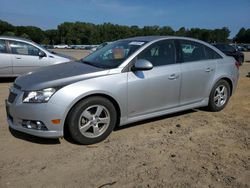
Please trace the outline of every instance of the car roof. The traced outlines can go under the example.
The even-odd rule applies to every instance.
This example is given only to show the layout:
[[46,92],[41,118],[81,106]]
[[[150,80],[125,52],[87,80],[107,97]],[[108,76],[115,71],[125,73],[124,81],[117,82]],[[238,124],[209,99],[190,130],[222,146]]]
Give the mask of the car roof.
[[125,40],[129,40],[144,41],[148,42],[152,41],[165,38],[169,38],[169,36],[137,36],[139,37],[134,37],[123,39]]
[[25,38],[14,36],[6,36],[2,35],[1,34],[0,39],[7,39],[5,40],[11,39],[16,40],[20,40],[28,42],[32,42],[33,44],[33,41]]
[[135,37],[127,38],[119,40],[117,41],[126,40],[133,40],[137,41],[152,42],[161,40],[166,39],[181,39],[186,40],[193,41],[201,43],[208,45],[208,43],[200,40],[198,39],[188,37],[174,36],[138,36],[140,37]]
[[211,45],[220,46],[226,46],[224,45],[229,46],[233,46],[231,44],[223,43],[215,43]]

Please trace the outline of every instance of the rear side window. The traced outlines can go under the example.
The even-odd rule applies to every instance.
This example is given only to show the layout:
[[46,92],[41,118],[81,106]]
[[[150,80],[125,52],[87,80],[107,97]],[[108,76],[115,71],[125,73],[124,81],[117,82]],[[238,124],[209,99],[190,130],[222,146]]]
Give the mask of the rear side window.
[[9,43],[12,54],[27,55],[35,56],[39,56],[39,54],[40,50],[37,48],[29,44],[23,42],[13,41],[9,41]]
[[174,41],[172,40],[167,40],[163,41],[160,41],[153,44],[148,47],[137,56],[137,59],[145,59],[149,61],[155,66],[161,66],[165,65],[174,64],[175,62],[175,48]]
[[202,60],[206,59],[205,51],[204,49],[204,45],[201,44],[193,41],[183,40],[178,41],[180,42],[180,53],[182,62],[189,62]]
[[5,40],[0,40],[0,53],[7,53],[6,45]]
[[218,59],[222,58],[217,52],[210,48],[206,46],[205,45],[205,50],[206,58],[209,59]]
[[204,60],[214,59],[218,59],[222,58],[217,52],[207,46],[197,42],[185,40],[179,40],[180,49],[179,51],[179,55],[182,62],[190,62]]

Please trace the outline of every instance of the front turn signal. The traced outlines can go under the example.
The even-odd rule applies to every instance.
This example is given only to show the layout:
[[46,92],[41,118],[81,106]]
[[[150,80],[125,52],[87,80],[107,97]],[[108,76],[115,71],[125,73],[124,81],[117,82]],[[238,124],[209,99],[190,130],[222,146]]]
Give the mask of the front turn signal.
[[51,120],[52,124],[60,124],[60,119],[53,119],[55,120]]

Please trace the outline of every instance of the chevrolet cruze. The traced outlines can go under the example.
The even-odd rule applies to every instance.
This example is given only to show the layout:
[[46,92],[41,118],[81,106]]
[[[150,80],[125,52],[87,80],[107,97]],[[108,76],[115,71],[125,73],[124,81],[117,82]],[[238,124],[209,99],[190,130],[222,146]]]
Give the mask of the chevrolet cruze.
[[238,69],[238,63],[231,57],[226,56],[216,48],[202,41],[181,37],[147,36],[119,40],[105,46],[81,60],[74,62],[50,66],[28,74],[18,77],[12,87],[6,104],[7,118],[9,126],[13,129],[29,134],[41,137],[54,138],[62,137],[67,132],[77,142],[81,144],[92,144],[102,141],[111,133],[115,126],[120,126],[145,119],[194,108],[206,106],[212,111],[220,111],[225,107],[236,88],[239,74]]

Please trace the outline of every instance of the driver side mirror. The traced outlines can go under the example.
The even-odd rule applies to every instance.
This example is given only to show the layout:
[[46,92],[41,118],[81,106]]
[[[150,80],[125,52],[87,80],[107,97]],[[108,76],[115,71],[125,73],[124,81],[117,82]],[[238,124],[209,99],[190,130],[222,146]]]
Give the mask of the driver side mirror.
[[46,57],[46,54],[42,51],[41,50],[38,54],[39,57],[41,58]]
[[145,59],[140,59],[138,60],[137,60],[132,68],[132,71],[142,71],[151,70],[153,67],[152,63]]

